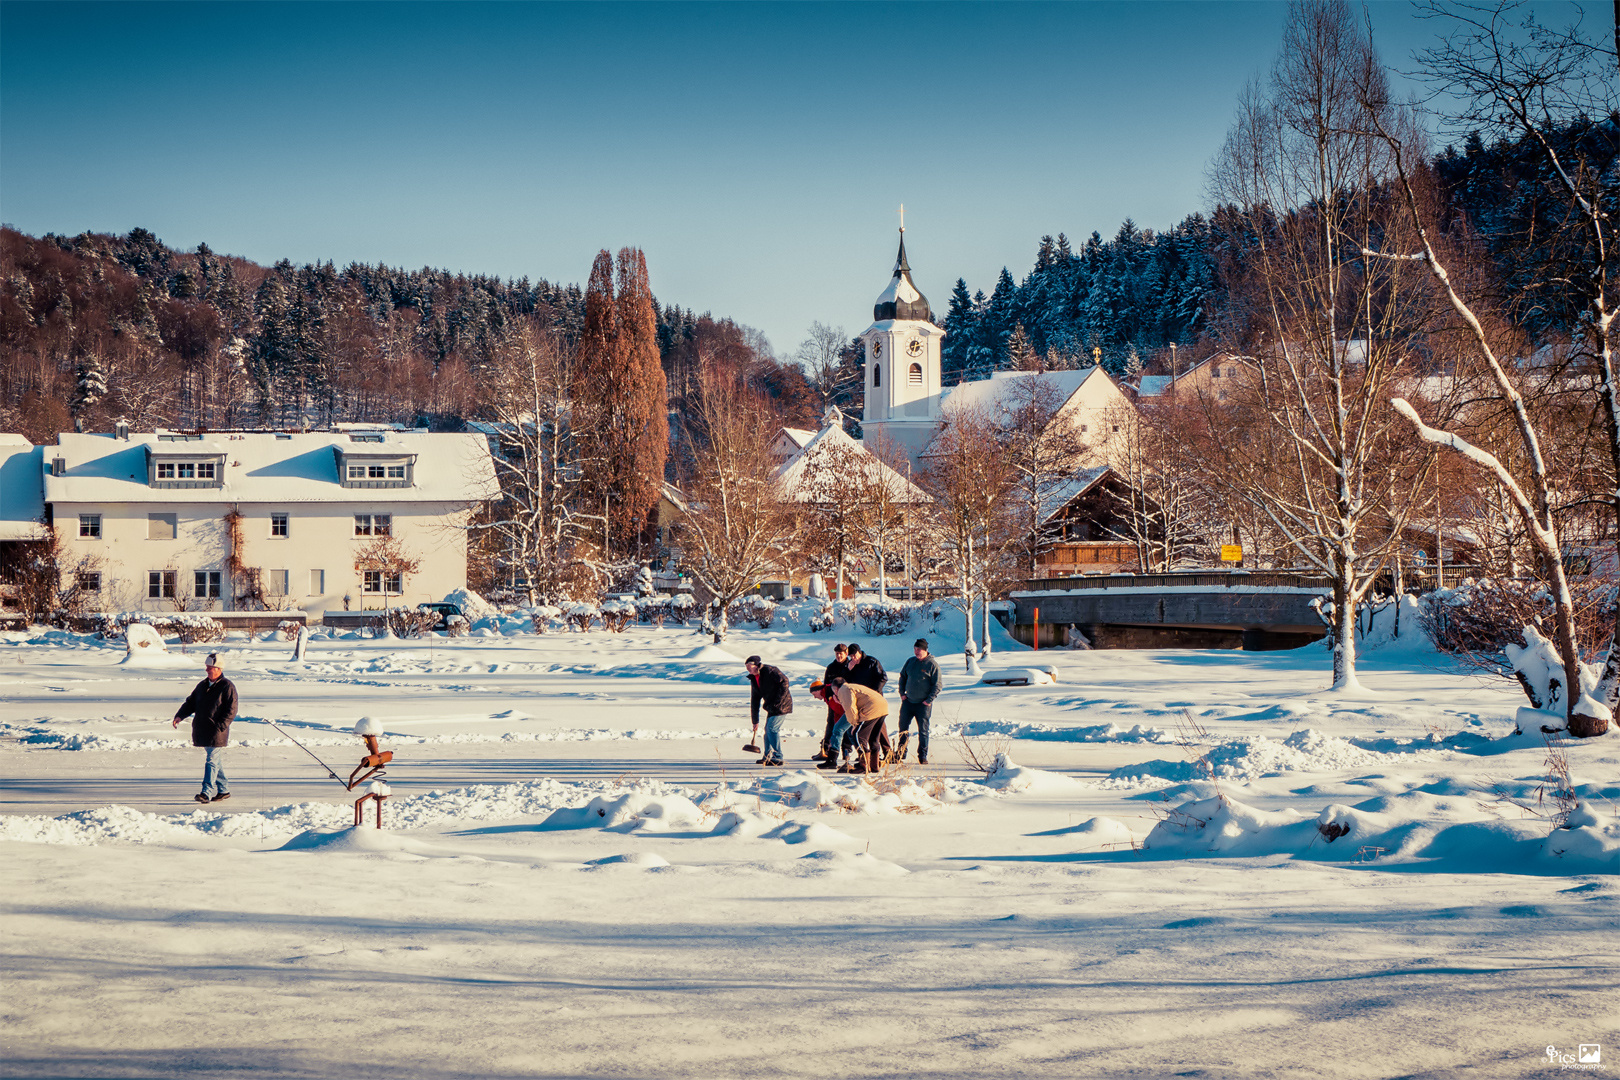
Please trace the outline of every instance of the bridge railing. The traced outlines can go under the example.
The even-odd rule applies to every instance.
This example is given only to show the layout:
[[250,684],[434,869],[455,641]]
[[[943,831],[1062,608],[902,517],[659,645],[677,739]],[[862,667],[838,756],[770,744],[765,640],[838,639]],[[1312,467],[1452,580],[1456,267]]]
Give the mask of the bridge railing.
[[1195,570],[1145,574],[1126,573],[1026,580],[1016,591],[1028,593],[1131,588],[1157,588],[1171,590],[1193,586],[1220,586],[1232,588],[1275,588],[1328,589],[1332,585],[1326,576],[1307,572],[1293,571]]

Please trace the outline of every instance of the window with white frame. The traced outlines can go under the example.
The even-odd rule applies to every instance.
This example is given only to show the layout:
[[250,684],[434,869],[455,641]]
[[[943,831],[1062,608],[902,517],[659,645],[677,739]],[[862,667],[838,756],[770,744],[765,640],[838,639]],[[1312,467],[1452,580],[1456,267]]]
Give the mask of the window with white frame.
[[284,569],[272,569],[265,572],[265,587],[267,596],[282,597],[288,595],[289,589],[289,571]]
[[79,537],[83,539],[100,539],[102,535],[102,514],[79,514]]
[[384,570],[368,570],[363,572],[362,592],[373,594],[402,594],[402,573],[398,571]]
[[158,540],[174,540],[177,535],[177,515],[173,513],[148,513],[148,538]]
[[270,516],[270,536],[274,538],[285,538],[289,536],[289,514],[284,512],[272,512]]
[[156,474],[158,479],[175,479],[176,473],[176,465],[171,462],[163,462],[157,464],[157,470]]
[[76,575],[76,586],[80,591],[89,592],[100,592],[102,575],[99,571],[78,571]]
[[374,536],[385,537],[391,535],[391,514],[355,514],[355,536]]
[[148,597],[152,599],[173,599],[176,594],[176,572],[172,570],[155,570],[148,573]]
[[194,599],[219,599],[221,595],[222,571],[208,571],[200,570],[194,572]]
[[309,595],[316,596],[324,595],[325,591],[324,579],[325,575],[324,569],[311,569],[309,573]]

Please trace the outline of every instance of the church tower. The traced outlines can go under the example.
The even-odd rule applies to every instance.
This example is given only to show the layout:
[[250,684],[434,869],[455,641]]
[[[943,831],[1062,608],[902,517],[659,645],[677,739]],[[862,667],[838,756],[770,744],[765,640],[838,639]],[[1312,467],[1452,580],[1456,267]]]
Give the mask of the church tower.
[[919,468],[919,457],[930,441],[939,418],[941,393],[941,345],[945,331],[933,323],[928,302],[913,283],[904,245],[904,227],[902,222],[899,249],[891,282],[874,304],[874,323],[859,336],[865,346],[865,405],[863,417],[863,443],[874,452],[882,445],[904,450],[915,469]]

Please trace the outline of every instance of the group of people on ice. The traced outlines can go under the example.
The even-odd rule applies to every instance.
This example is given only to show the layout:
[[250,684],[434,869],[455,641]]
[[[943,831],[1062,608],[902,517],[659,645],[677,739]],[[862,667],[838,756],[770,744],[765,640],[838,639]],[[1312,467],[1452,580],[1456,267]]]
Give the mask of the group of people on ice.
[[[811,756],[818,768],[846,773],[877,772],[885,763],[907,760],[911,724],[916,722],[918,763],[928,765],[929,733],[932,706],[941,688],[941,671],[925,637],[914,642],[913,656],[904,663],[897,682],[900,700],[898,745],[891,743],[887,728],[890,707],[884,691],[889,676],[875,656],[867,655],[859,644],[838,644],[822,678],[810,683],[809,694],[827,706],[827,717],[819,751]],[[744,662],[751,682],[751,722],[757,738],[762,708],[765,715],[763,755],[755,764],[770,766],[785,765],[780,729],[794,707],[787,674],[754,655]]]

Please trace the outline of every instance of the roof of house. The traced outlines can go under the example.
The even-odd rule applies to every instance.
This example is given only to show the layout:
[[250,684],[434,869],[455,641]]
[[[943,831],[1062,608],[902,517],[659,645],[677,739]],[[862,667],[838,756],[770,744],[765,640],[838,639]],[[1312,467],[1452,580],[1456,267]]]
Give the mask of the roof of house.
[[0,541],[43,540],[50,535],[43,522],[44,506],[41,462],[43,447],[35,447],[25,438],[17,434],[0,433]]
[[816,480],[817,467],[849,469],[858,462],[873,480],[885,484],[897,502],[931,502],[927,494],[848,435],[839,424],[830,424],[822,429],[798,454],[782,463],[775,474],[779,485],[787,499],[799,502],[822,502],[830,495]]
[[781,434],[788,438],[794,445],[801,449],[809,443],[815,436],[816,432],[812,430],[783,427],[780,430]]
[[1086,383],[1094,378],[1110,381],[1104,370],[1096,365],[1085,369],[1041,372],[996,371],[987,379],[964,382],[943,391],[941,410],[946,413],[966,408],[979,408],[991,413],[1011,411],[1019,407],[1031,384],[1028,380],[1038,380],[1052,387],[1060,404],[1066,404]]
[[1099,485],[1112,471],[1108,465],[1100,465],[1077,471],[1054,490],[1049,505],[1051,509],[1044,519],[1049,521],[1063,511],[1079,497]]
[[1162,395],[1174,381],[1173,376],[1151,375],[1140,376],[1137,392],[1140,397],[1154,397]]
[[[469,503],[497,496],[498,490],[486,437],[476,432],[450,433],[372,429],[364,433],[329,432],[280,434],[272,432],[213,433],[198,441],[167,441],[165,433],[132,434],[127,440],[108,435],[63,433],[49,457],[63,459],[62,475],[54,475],[44,462],[44,498],[50,503],[217,502],[266,503],[401,503],[434,502]],[[222,456],[226,462],[220,487],[159,488],[148,485],[147,453],[186,456]],[[414,456],[413,486],[396,488],[345,488],[339,479],[336,450],[366,458]]]

